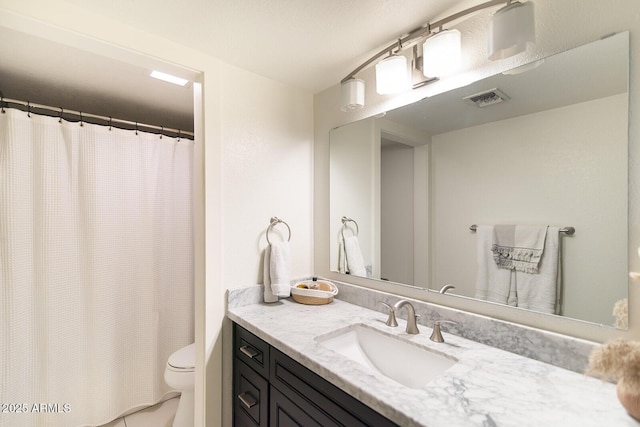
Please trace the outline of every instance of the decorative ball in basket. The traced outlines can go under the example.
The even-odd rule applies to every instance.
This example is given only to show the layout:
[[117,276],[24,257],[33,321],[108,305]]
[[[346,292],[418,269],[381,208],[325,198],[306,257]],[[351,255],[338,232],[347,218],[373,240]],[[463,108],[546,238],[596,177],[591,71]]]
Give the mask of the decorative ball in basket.
[[321,305],[331,303],[333,300],[334,296],[338,294],[338,289],[335,284],[324,280],[306,280],[308,281],[297,282],[291,289],[291,297],[298,303],[310,305]]

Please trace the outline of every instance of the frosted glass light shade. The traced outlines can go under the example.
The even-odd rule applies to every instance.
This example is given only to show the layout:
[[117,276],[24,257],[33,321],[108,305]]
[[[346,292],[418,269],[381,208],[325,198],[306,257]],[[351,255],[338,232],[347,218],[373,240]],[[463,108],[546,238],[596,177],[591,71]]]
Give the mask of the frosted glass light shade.
[[426,39],[423,45],[423,72],[426,77],[439,77],[451,74],[459,69],[461,64],[461,33],[457,30],[444,30]]
[[514,2],[500,9],[492,16],[489,28],[489,47],[488,51],[490,60],[494,60],[507,58],[522,52],[526,49],[528,44],[533,44],[535,40],[534,6],[532,2]]
[[352,78],[341,84],[341,110],[347,112],[356,110],[364,107],[365,93],[365,82],[360,79],[354,79]]
[[409,88],[409,76],[406,56],[398,55],[392,55],[377,63],[375,67],[376,71],[376,90],[378,94],[392,94],[401,92]]

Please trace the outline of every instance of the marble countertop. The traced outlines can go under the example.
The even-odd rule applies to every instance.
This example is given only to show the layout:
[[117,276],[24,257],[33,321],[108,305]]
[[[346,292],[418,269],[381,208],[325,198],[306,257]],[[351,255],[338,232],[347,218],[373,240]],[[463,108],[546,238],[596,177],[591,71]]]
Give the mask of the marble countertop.
[[[273,304],[252,304],[228,309],[227,317],[348,393],[403,427],[508,426],[580,426],[636,426],[640,425],[628,415],[617,400],[615,385],[449,334],[445,324],[442,328],[446,343],[435,343],[429,340],[432,329],[420,324],[420,335],[409,335],[404,332],[405,322],[398,318],[399,327],[392,328],[385,325],[386,314],[338,300],[323,306],[300,305],[290,300],[282,300]],[[363,324],[459,359],[458,363],[420,389],[405,387],[375,371],[328,349],[316,341],[317,337],[357,324]]]

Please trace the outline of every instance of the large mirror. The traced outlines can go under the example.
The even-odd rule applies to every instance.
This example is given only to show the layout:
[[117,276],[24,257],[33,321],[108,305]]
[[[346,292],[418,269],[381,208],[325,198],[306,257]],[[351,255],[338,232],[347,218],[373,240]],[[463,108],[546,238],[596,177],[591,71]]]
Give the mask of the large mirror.
[[[628,102],[629,34],[623,32],[380,115],[333,129],[330,135],[330,263],[333,271],[400,283],[458,296],[485,300],[606,325],[614,326],[613,306],[627,297],[628,219]],[[516,248],[524,241],[542,254],[537,269],[520,272],[512,267],[496,269],[497,246],[506,239]],[[543,299],[542,305],[529,301]]]

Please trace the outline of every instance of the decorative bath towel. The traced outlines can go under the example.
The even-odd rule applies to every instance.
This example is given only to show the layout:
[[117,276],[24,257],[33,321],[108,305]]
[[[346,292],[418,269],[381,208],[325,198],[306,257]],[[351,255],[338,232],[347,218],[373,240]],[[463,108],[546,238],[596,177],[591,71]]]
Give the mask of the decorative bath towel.
[[544,249],[545,242],[548,226],[497,225],[493,227],[493,243],[491,249],[496,264],[501,268],[524,272],[534,274],[538,272],[539,265]]
[[516,296],[515,283],[512,279],[513,271],[507,269],[499,268],[494,261],[491,249],[493,240],[494,226],[485,226],[479,225],[476,230],[477,258],[477,270],[475,298],[492,302],[514,306],[516,305]]
[[556,314],[560,314],[561,276],[561,241],[559,237],[559,227],[549,227],[545,241],[544,250],[537,274],[532,274],[520,272],[514,272],[514,278],[517,295],[517,306],[521,308],[533,310],[545,313]]

